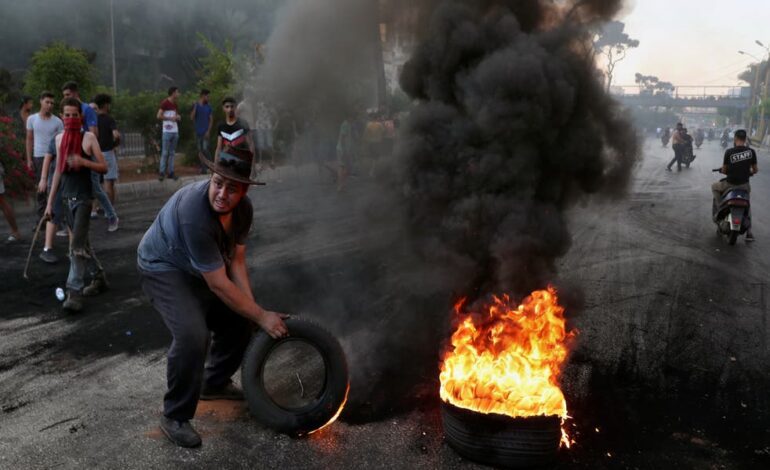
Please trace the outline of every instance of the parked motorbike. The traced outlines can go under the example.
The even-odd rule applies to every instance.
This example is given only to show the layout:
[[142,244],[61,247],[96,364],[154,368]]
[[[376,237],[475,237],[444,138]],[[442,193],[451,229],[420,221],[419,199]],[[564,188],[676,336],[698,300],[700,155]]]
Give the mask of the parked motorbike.
[[[750,207],[750,199],[748,191],[739,189],[730,189],[725,191],[719,204],[713,220],[716,225],[716,233],[720,238],[725,237],[730,245],[735,245],[738,237],[747,233],[751,226]],[[713,169],[714,172],[720,172],[722,169]]]

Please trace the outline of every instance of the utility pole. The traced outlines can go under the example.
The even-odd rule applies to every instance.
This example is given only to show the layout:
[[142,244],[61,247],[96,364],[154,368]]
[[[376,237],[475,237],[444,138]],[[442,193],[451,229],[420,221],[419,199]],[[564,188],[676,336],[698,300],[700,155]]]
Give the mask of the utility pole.
[[112,75],[113,93],[117,95],[117,79],[116,68],[115,45],[114,20],[114,15],[113,0],[110,0],[110,23],[111,45],[112,71]]

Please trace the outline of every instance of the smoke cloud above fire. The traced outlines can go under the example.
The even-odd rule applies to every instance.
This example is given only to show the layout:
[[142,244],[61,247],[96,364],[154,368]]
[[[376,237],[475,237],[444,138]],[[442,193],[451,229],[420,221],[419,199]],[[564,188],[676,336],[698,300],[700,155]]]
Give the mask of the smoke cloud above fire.
[[[342,339],[351,364],[351,396],[343,419],[368,419],[420,402],[413,397],[423,392],[435,395],[439,346],[448,338],[451,306],[461,296],[470,304],[491,294],[510,293],[515,299],[558,280],[554,262],[568,251],[571,239],[565,211],[593,195],[612,198],[623,195],[639,152],[634,130],[616,103],[605,93],[592,56],[591,30],[615,15],[622,1],[470,0],[424,0],[416,35],[421,38],[401,77],[401,87],[415,102],[401,128],[394,158],[383,163],[377,183],[368,181],[369,189],[355,195],[354,211],[339,216],[355,218],[358,259],[349,261],[365,267],[338,273],[333,283],[302,276],[305,291],[311,281],[323,286],[326,298],[313,300],[312,307]],[[366,106],[350,94],[350,88],[372,63],[369,32],[375,2],[293,1],[286,6],[267,45],[269,57],[258,83],[274,91],[275,100],[305,108],[310,100],[323,103],[313,118],[332,127],[339,124],[340,110]],[[337,218],[319,218],[310,226],[307,237],[335,230]]]
[[419,101],[404,130],[400,154],[403,176],[408,182],[409,223],[418,233],[419,250],[431,262],[440,262],[448,272],[463,273],[456,279],[455,292],[472,297],[508,291],[520,296],[555,280],[554,261],[568,251],[571,239],[564,210],[588,194],[619,195],[625,188],[638,153],[635,132],[618,107],[603,90],[590,48],[591,26],[612,16],[622,6],[620,1],[547,2],[543,1],[476,1],[446,0],[435,5],[425,38],[404,70],[400,84],[408,94]]

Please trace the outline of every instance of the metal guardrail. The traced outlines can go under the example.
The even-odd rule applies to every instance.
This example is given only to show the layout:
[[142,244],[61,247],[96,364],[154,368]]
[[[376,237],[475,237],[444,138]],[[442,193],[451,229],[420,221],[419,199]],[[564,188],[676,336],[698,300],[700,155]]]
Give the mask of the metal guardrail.
[[121,132],[121,142],[117,149],[117,155],[120,157],[137,157],[144,156],[146,151],[145,146],[145,140],[141,133],[128,131],[129,132]]

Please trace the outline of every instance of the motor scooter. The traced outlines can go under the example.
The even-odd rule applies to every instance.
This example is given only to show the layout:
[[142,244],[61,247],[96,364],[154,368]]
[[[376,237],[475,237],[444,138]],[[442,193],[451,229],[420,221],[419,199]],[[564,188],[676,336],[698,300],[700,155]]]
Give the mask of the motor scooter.
[[[713,216],[713,220],[716,225],[716,233],[720,238],[725,237],[730,245],[735,245],[738,237],[747,233],[751,227],[750,204],[750,196],[748,191],[741,189],[727,189],[723,194],[720,202]],[[721,172],[720,168],[711,170],[714,172]]]

